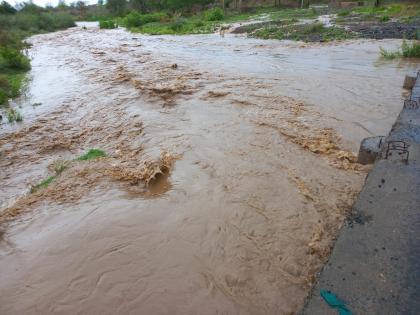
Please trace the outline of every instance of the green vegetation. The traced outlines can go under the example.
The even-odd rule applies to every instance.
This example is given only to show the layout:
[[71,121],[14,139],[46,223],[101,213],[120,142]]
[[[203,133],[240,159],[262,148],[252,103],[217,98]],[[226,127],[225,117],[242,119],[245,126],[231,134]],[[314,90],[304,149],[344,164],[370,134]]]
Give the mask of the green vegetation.
[[159,12],[147,14],[142,14],[135,11],[131,12],[122,19],[122,25],[135,32],[139,32],[157,35],[158,34],[181,34],[208,33],[213,32],[220,25],[220,21],[224,19],[225,15],[222,9],[218,8],[213,8],[215,9],[208,10],[196,15],[184,16],[178,13],[170,14]]
[[57,177],[55,176],[49,176],[48,178],[44,180],[40,183],[36,185],[31,187],[30,192],[30,193],[34,193],[40,190],[41,189],[48,187],[51,182]]
[[[30,192],[34,193],[42,189],[47,187],[64,171],[69,168],[72,162],[69,160],[57,160],[52,164],[52,168],[56,174],[49,177],[38,184],[31,187]],[[107,155],[104,151],[97,149],[90,149],[89,151],[75,159],[74,161],[86,161],[95,159],[100,157],[104,157]]]
[[220,21],[224,19],[225,15],[225,14],[222,8],[217,7],[210,10],[205,11],[203,15],[204,20],[209,21]]
[[53,162],[52,167],[54,171],[57,175],[61,174],[62,172],[70,166],[71,161],[65,160],[55,160],[57,161]]
[[382,15],[384,16],[379,17],[379,21],[385,23],[383,22],[388,22],[390,19],[391,18],[387,15]]
[[18,71],[14,72],[10,71],[5,71],[0,69],[0,71],[3,71],[7,74],[0,74],[0,104],[4,103],[10,98],[12,98],[18,96],[21,85],[24,78],[24,73]]
[[112,20],[101,20],[100,19],[99,24],[100,29],[113,29],[117,28],[117,24]]
[[254,9],[249,12],[242,12],[231,10],[224,11],[220,6],[215,8],[203,11],[193,14],[186,12],[182,13],[178,12],[157,12],[144,14],[136,11],[132,11],[119,20],[120,24],[135,32],[145,33],[154,35],[173,34],[192,34],[211,33],[221,27],[226,27],[227,24],[249,19],[261,17],[263,15],[267,18],[273,21],[274,24],[281,24],[283,20],[298,22],[297,18],[312,18],[317,16],[316,11],[309,9],[288,9],[273,7],[262,7]]
[[142,14],[136,11],[132,11],[123,19],[123,23],[125,27],[130,28],[136,27],[140,27],[146,24],[156,22],[167,22],[169,21],[169,17],[166,13],[162,12],[153,13],[149,14]]
[[338,16],[342,18],[345,17],[352,17],[355,21],[360,20],[370,20],[374,21],[377,20],[381,22],[386,22],[392,19],[406,20],[416,16],[420,16],[420,4],[410,3],[406,4],[402,3],[396,3],[392,4],[380,6],[366,6],[349,9],[343,9],[338,12]]
[[77,158],[76,159],[76,160],[81,161],[85,161],[95,159],[101,157],[105,157],[106,155],[107,154],[103,151],[98,149],[90,149],[89,151]]
[[319,15],[316,11],[317,10],[309,9],[294,9],[276,8],[276,10],[271,10],[271,11],[267,13],[270,19],[274,20],[296,18],[306,19],[315,18]]
[[69,14],[62,12],[57,12],[39,7],[30,2],[21,4],[18,11],[4,0],[0,5],[0,100],[0,104],[4,103],[10,98],[16,97],[19,93],[24,77],[24,73],[30,69],[30,61],[24,51],[29,47],[23,40],[24,38],[33,34],[48,32],[69,27],[74,26],[73,18]]
[[338,27],[326,27],[320,23],[315,23],[313,24],[296,25],[276,26],[268,26],[255,31],[251,35],[251,36],[264,39],[277,39],[281,40],[283,39],[307,41],[323,41],[342,40],[352,38],[356,36],[342,28]]
[[382,58],[390,60],[397,58],[401,56],[401,52],[399,51],[389,51],[381,47],[380,48],[380,54]]
[[411,42],[403,41],[401,48],[402,52],[402,56],[408,58],[420,58],[420,41],[415,41]]
[[381,47],[380,48],[380,54],[382,58],[390,60],[403,57],[406,58],[420,58],[420,41],[416,41],[410,42],[404,40],[401,46],[401,49],[396,51],[388,51]]
[[16,109],[9,109],[7,112],[7,118],[9,122],[9,123],[16,122],[21,122],[23,119],[23,117],[20,112]]

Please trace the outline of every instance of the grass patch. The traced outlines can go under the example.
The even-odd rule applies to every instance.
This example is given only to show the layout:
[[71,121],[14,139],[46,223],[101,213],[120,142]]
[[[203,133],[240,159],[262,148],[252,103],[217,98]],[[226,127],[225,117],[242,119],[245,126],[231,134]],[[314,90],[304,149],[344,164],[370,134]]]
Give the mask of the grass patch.
[[419,41],[415,41],[411,42],[403,41],[401,48],[402,52],[402,56],[408,58],[420,58],[420,43]]
[[369,21],[379,20],[381,22],[386,22],[392,19],[398,19],[402,21],[406,21],[412,18],[420,15],[420,4],[416,3],[398,3],[392,4],[385,5],[378,7],[370,6],[366,6],[349,9],[342,9],[337,12],[338,17],[342,18],[347,17],[351,17],[356,20]]
[[[52,165],[52,169],[55,173],[55,175],[50,176],[38,184],[31,187],[30,190],[31,193],[35,193],[41,189],[48,187],[54,180],[68,168],[71,166],[72,161],[66,160],[55,160]],[[75,159],[77,161],[83,161],[92,160],[100,157],[104,157],[107,155],[104,151],[97,149],[90,149],[89,151]]]
[[85,161],[95,159],[101,157],[105,157],[106,155],[107,154],[103,151],[98,149],[90,149],[89,151],[77,158],[75,159],[78,161]]
[[381,57],[385,59],[390,60],[397,58],[401,56],[401,52],[399,51],[389,51],[381,47],[380,48],[380,53]]
[[300,41],[313,42],[319,41],[324,42],[335,40],[341,40],[355,38],[356,35],[339,27],[326,27],[320,23],[313,23],[315,24],[297,25],[273,26],[273,25],[259,29],[252,33],[250,36],[265,39],[277,39],[282,40],[284,39]]
[[17,122],[21,122],[23,119],[23,117],[21,113],[16,109],[9,109],[7,112],[7,118],[9,122],[10,123]]
[[281,10],[277,10],[267,13],[271,20],[285,19],[298,18],[304,19],[315,18],[319,16],[319,12],[318,14],[315,9],[279,9]]
[[384,15],[379,17],[379,21],[383,23],[390,21],[391,18],[387,15]]
[[5,50],[0,47],[0,104],[6,103],[8,99],[18,96],[25,77],[25,72],[30,69],[29,59],[16,50],[9,54],[4,54]]
[[55,176],[49,176],[49,177],[38,184],[31,187],[30,189],[30,193],[34,193],[40,190],[41,189],[48,187],[51,182],[57,177]]
[[420,42],[418,41],[408,42],[404,40],[401,46],[401,49],[394,51],[389,51],[381,47],[380,48],[380,53],[381,57],[385,59],[390,60],[403,57],[406,58],[420,58]]
[[0,104],[4,103],[9,99],[18,96],[25,77],[25,71],[14,71],[8,70],[4,74],[0,74]]
[[71,163],[71,161],[65,160],[57,160],[53,162],[52,167],[52,168],[57,175],[61,174],[61,173],[69,167]]

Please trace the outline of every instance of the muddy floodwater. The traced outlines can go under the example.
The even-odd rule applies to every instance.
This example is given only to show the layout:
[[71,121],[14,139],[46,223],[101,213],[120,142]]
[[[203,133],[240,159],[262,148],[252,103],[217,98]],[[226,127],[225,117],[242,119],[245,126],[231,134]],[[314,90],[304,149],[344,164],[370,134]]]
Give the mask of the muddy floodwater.
[[[0,248],[0,314],[293,314],[298,313],[316,275],[327,259],[335,236],[364,181],[368,168],[356,163],[355,156],[361,139],[368,136],[386,134],[397,116],[405,93],[401,86],[405,74],[417,66],[409,62],[379,60],[379,47],[396,48],[402,43],[397,40],[375,41],[365,40],[325,44],[311,44],[257,40],[235,35],[149,36],[129,33],[122,29],[104,31],[90,24],[86,31],[80,27],[30,38],[32,63],[25,95],[13,102],[25,116],[23,123],[9,124],[4,122],[0,127],[0,201],[2,229]],[[92,147],[106,151],[106,157],[88,161],[74,160]],[[30,192],[30,187],[55,174],[55,179],[46,187]]]

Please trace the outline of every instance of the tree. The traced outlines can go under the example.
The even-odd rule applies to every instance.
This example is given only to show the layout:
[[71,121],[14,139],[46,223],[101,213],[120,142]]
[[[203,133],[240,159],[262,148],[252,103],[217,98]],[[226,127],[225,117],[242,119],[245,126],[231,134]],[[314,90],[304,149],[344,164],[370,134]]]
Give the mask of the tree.
[[14,14],[18,11],[16,9],[7,2],[6,1],[2,1],[0,5],[0,14]]
[[106,4],[107,9],[113,14],[116,15],[121,15],[125,12],[127,4],[126,0],[108,0]]
[[79,11],[79,13],[81,17],[85,17],[86,9],[86,5],[84,1],[79,1],[76,3],[76,7]]
[[129,4],[131,9],[142,12],[146,11],[147,7],[146,6],[146,0],[129,0]]
[[31,0],[27,2],[20,3],[17,5],[20,12],[35,14],[41,13],[41,12],[45,11],[43,8],[33,3],[32,0]]
[[65,0],[59,0],[57,7],[57,8],[62,9],[66,9],[67,7]]

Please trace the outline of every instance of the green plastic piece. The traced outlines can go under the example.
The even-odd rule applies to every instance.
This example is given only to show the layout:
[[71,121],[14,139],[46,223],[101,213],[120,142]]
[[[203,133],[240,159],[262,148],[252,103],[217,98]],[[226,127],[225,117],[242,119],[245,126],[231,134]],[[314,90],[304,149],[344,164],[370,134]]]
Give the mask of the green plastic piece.
[[320,294],[328,305],[332,308],[337,310],[339,314],[340,315],[352,315],[351,311],[345,306],[344,302],[339,299],[336,295],[329,291],[325,290],[320,290]]

